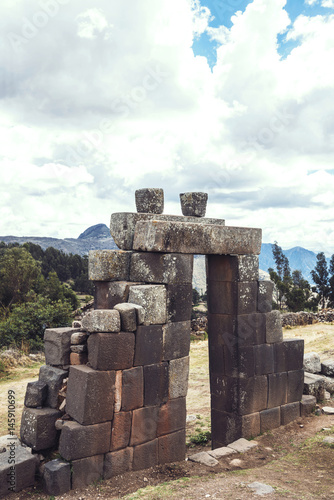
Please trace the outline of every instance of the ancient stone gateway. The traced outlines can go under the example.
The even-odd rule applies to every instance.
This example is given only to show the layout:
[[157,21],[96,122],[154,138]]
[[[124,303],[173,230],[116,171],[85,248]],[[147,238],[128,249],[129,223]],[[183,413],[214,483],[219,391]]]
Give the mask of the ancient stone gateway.
[[[46,489],[51,495],[64,491],[59,484],[81,487],[100,477],[109,478],[127,471],[185,459],[186,395],[188,385],[193,254],[206,254],[208,284],[208,337],[209,337],[212,445],[214,449],[230,443],[241,437],[252,437],[299,417],[304,377],[303,367],[303,340],[283,341],[279,312],[271,310],[273,282],[258,281],[258,254],[261,252],[261,230],[225,226],[225,221],[196,216],[171,216],[162,214],[162,190],[141,191],[137,198],[138,213],[119,213],[111,216],[111,233],[120,250],[91,251],[89,257],[89,278],[95,282],[95,310],[84,317],[81,332],[70,328],[47,330],[45,335],[46,366],[41,368],[40,381],[27,390],[26,409],[23,411],[21,439],[37,452],[56,445],[55,427],[60,430],[59,453],[66,461],[51,461],[45,467]],[[69,373],[66,393],[66,413],[71,420],[60,420],[65,403],[60,408],[56,400],[64,378]],[[186,210],[191,211],[192,193],[183,195]],[[49,389],[41,410],[41,390]],[[34,394],[39,394],[39,404],[35,404]]]

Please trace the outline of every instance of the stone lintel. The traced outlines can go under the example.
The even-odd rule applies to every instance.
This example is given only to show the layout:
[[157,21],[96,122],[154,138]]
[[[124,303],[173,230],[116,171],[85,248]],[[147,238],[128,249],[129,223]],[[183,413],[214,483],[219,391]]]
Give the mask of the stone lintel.
[[133,250],[144,251],[174,253],[201,254],[233,254],[238,255],[259,254],[261,250],[262,230],[260,229],[236,227],[182,222],[174,222],[153,220],[151,221],[140,221],[136,224],[133,243]]
[[185,222],[196,223],[197,225],[206,224],[225,225],[225,220],[221,219],[217,219],[191,216],[179,216],[163,214],[143,213],[128,213],[115,213],[111,215],[110,229],[112,237],[119,248],[125,250],[131,250],[132,248],[133,241],[136,223],[139,221],[148,221],[152,220],[176,222]]

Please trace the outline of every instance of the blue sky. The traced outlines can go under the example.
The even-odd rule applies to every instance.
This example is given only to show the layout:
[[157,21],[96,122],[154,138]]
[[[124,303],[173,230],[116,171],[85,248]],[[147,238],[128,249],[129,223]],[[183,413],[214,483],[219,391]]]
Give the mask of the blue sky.
[[76,237],[89,226],[102,222],[108,224],[111,212],[135,211],[134,190],[144,187],[162,187],[165,193],[165,213],[180,214],[179,193],[187,191],[206,191],[209,196],[207,216],[224,218],[227,225],[263,228],[263,242],[277,241],[284,248],[298,246],[334,254],[333,210],[334,202],[334,119],[332,110],[334,99],[334,0],[251,0],[41,0],[37,2],[2,0],[0,7],[0,127],[0,235]]

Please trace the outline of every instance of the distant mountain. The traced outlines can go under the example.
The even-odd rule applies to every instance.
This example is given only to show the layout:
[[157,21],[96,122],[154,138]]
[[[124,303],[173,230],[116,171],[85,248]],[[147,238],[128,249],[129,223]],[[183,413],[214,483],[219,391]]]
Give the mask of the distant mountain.
[[[104,224],[97,224],[88,228],[77,238],[67,238],[63,239],[36,237],[30,237],[0,236],[0,240],[6,243],[15,242],[22,244],[26,242],[31,242],[40,245],[44,250],[49,247],[53,247],[66,253],[78,254],[82,256],[88,254],[89,250],[106,249],[116,249],[118,248],[110,234],[109,228]],[[291,271],[296,269],[300,270],[305,278],[312,284],[312,278],[310,272],[316,266],[316,253],[301,247],[295,247],[282,252],[287,256],[289,260]],[[260,275],[260,279],[268,279],[267,271],[269,267],[275,267],[272,251],[272,244],[268,243],[262,244],[261,253],[259,259]],[[194,265],[194,286],[200,291],[206,289],[205,256],[195,256]],[[330,259],[327,259],[329,265]]]

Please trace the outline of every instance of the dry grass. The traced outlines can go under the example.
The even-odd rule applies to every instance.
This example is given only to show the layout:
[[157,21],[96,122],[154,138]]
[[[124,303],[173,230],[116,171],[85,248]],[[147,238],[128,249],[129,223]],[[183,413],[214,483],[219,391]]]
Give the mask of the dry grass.
[[319,354],[322,361],[330,359],[334,359],[334,324],[329,324],[318,323],[310,325],[284,328],[283,331],[284,338],[302,338],[305,342],[305,353],[316,352]]

